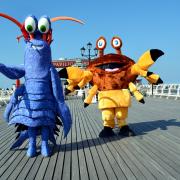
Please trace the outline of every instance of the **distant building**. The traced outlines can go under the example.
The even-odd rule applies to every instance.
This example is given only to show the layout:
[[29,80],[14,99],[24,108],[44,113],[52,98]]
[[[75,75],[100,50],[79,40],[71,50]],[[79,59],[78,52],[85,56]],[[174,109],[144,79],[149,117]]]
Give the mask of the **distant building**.
[[84,68],[89,64],[88,60],[83,59],[79,58],[69,59],[64,58],[60,58],[60,60],[54,60],[52,61],[54,66],[59,70],[59,69],[64,68],[70,66],[75,66],[80,68]]

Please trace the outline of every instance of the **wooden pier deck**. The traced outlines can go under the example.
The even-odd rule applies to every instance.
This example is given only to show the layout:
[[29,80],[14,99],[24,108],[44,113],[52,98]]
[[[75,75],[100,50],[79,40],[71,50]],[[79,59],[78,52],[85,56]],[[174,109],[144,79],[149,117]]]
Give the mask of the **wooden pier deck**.
[[[75,180],[94,180],[98,179],[103,180],[109,179],[110,180],[141,180],[148,179],[150,180],[157,179],[161,180],[180,179],[180,101],[161,99],[146,98],[146,105],[139,104],[133,100],[132,106],[129,111],[128,121],[131,127],[136,133],[136,137],[123,138],[119,136],[106,139],[99,138],[98,135],[102,128],[101,113],[97,108],[97,104],[92,104],[84,110],[82,100],[73,99],[67,101],[72,113],[73,121],[72,129],[67,138],[63,139],[62,133],[57,138],[57,142],[58,146],[53,149],[53,155],[49,158],[44,158],[40,155],[33,158],[26,158],[27,142],[22,145],[20,149],[11,151],[9,149],[13,141],[15,136],[13,127],[9,127],[5,122],[0,121],[0,180],[13,179],[17,179],[21,180],[28,179],[30,180],[35,179],[39,180],[44,179],[50,180],[52,179]],[[36,142],[40,145],[40,139]],[[2,120],[2,109],[0,115]]]

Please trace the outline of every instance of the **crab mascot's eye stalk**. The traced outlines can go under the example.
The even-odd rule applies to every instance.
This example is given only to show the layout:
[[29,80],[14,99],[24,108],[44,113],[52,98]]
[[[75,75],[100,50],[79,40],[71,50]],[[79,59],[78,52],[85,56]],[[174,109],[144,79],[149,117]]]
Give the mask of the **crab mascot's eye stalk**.
[[28,157],[32,157],[36,155],[36,135],[42,135],[41,152],[42,156],[49,156],[50,152],[48,140],[56,144],[54,134],[58,134],[59,128],[58,130],[57,125],[61,125],[61,120],[64,128],[64,135],[66,137],[71,127],[72,122],[69,109],[65,103],[61,83],[57,72],[52,64],[51,51],[50,45],[52,41],[52,30],[51,23],[60,20],[71,20],[82,24],[83,22],[74,18],[68,17],[60,17],[50,18],[46,16],[42,16],[38,21],[34,15],[28,16],[22,24],[15,19],[6,14],[0,13],[0,16],[10,20],[16,24],[20,28],[22,35],[18,37],[17,36],[18,42],[23,36],[26,44],[24,58],[24,65],[17,67],[8,67],[0,63],[0,72],[11,79],[18,79],[24,76],[25,80],[24,84],[17,88],[11,98],[9,103],[6,108],[4,115],[9,124],[15,124],[19,133],[14,144],[13,144],[11,148],[19,147],[24,141],[25,139],[29,138],[29,146],[27,152]]
[[106,46],[106,41],[104,37],[100,37],[96,42],[96,46],[99,51],[99,57],[91,61],[85,70],[80,69],[76,67],[68,67],[64,69],[59,72],[60,77],[68,77],[68,85],[66,91],[68,93],[82,87],[89,82],[92,86],[88,93],[88,95],[84,101],[84,106],[86,107],[90,104],[92,100],[94,95],[98,92],[99,109],[102,111],[102,118],[104,126],[103,130],[99,134],[100,137],[108,137],[114,135],[113,129],[115,125],[115,119],[116,117],[120,130],[119,134],[125,136],[133,136],[134,132],[130,129],[126,122],[126,120],[128,113],[128,108],[131,104],[131,100],[130,91],[140,103],[144,103],[143,95],[140,93],[134,83],[139,75],[143,77],[153,84],[158,84],[163,82],[158,75],[148,71],[148,69],[158,58],[164,54],[161,50],[156,49],[152,49],[144,53],[139,59],[136,63],[128,57],[122,54],[121,50],[122,44],[122,40],[118,37],[113,37],[111,41],[112,47],[116,50],[116,54],[108,54],[104,55],[104,50]]

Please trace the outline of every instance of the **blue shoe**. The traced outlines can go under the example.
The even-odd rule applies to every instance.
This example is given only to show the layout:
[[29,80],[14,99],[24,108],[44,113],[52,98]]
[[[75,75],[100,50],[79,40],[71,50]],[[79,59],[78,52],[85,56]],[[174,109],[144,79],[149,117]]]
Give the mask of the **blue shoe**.
[[47,157],[49,157],[51,155],[50,150],[48,143],[49,142],[43,141],[42,140],[41,148],[41,152],[42,156]]
[[27,151],[27,155],[28,157],[32,157],[36,156],[36,145],[32,145],[30,143]]

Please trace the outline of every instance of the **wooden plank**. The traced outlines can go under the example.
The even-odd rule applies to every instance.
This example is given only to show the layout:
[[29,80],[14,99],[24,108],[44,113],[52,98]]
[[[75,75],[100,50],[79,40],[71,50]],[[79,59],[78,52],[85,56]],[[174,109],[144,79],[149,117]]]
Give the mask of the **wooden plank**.
[[[64,160],[63,162],[64,157],[63,156],[62,162],[60,162],[58,161],[61,160],[57,157],[61,154],[59,154],[61,150],[61,144],[63,140],[63,132],[62,134],[63,129],[62,127],[60,128],[61,132],[56,138],[57,147],[56,145],[53,149],[53,153],[51,157],[50,158],[49,162],[48,164],[47,162],[45,167],[47,166],[46,171],[44,171],[46,169],[44,168],[43,168],[43,172],[39,170],[36,176],[36,179],[42,179],[39,177],[43,177],[43,179],[48,179],[46,180],[53,179],[60,179],[62,175],[63,170],[63,166]],[[61,173],[58,172],[56,168],[57,168],[57,164],[60,165],[58,164],[61,163],[62,166],[61,171]],[[40,173],[41,175],[39,176],[38,174]],[[65,151],[64,147],[63,148]],[[43,176],[44,173],[44,178]]]
[[[128,167],[124,162],[121,157],[118,151],[116,151],[116,150],[112,145],[111,143],[108,143],[112,141],[112,138],[105,138],[104,141],[104,143],[106,143],[109,150],[112,154],[115,159],[119,159],[118,160],[117,162],[119,166],[122,170],[120,171],[123,172],[121,175],[118,176],[120,177],[124,176],[123,173],[125,174],[127,179],[135,179],[135,177],[131,171]],[[96,126],[97,128],[98,126],[98,134],[102,129],[102,127],[97,125],[99,125],[99,123],[98,122],[94,122],[93,124],[97,123]],[[119,170],[118,171],[119,173]]]
[[71,179],[76,180],[80,179],[80,170],[79,165],[78,152],[77,135],[78,128],[76,127],[78,127],[78,123],[77,118],[75,114],[76,114],[75,104],[76,106],[76,104],[71,101],[69,101],[71,102],[67,104],[70,106],[73,120],[71,139],[72,143],[71,141]]
[[154,141],[152,141],[152,139],[148,137],[144,138],[144,139],[147,143],[148,141],[148,145],[149,143],[153,148],[157,150],[167,158],[168,160],[173,162],[176,169],[176,167],[179,167],[178,170],[180,167],[180,165],[179,156],[178,156],[174,153],[171,152],[167,150],[166,149],[163,145],[162,147],[161,144],[159,144]]
[[[139,169],[146,179],[150,179],[152,180],[156,178],[148,171],[148,170],[141,162],[138,158],[136,158],[132,152],[133,150],[134,152],[134,150],[128,147],[125,147],[123,143],[121,142],[125,140],[122,139],[118,142],[115,141],[115,143],[119,146],[117,147],[120,151],[121,154],[122,152],[122,158],[124,157],[126,162],[128,163],[127,160],[129,158],[131,162],[132,163]],[[140,176],[136,175],[137,179],[140,178],[138,177]],[[137,173],[133,173],[135,174]]]
[[[104,168],[101,160],[98,153],[96,145],[97,138],[95,139],[93,139],[93,136],[91,134],[92,132],[90,128],[89,127],[89,120],[83,113],[83,119],[82,123],[83,123],[87,138],[88,146],[90,150],[91,155],[93,160],[92,160],[94,164],[96,172],[98,177],[96,178],[104,180],[107,179],[107,176],[105,168]],[[90,177],[91,179],[91,174]],[[92,177],[94,177],[93,175]],[[84,111],[83,112],[84,114]],[[84,120],[85,119],[87,120]]]
[[78,151],[79,167],[80,173],[80,177],[84,179],[84,180],[88,180],[89,178],[88,170],[87,168],[87,164],[85,158],[85,153],[83,147],[82,139],[81,137],[81,133],[79,127],[79,121],[82,119],[78,116],[78,112],[76,109],[75,113],[77,124],[76,128],[77,136]]
[[[11,180],[11,179],[13,180],[17,178],[18,179],[25,178],[26,176],[25,174],[27,173],[24,173],[30,169],[25,168],[27,167],[27,163],[28,165],[31,164],[28,157],[27,158],[26,153],[24,156],[19,163],[11,173],[9,177],[7,178]],[[34,159],[33,157],[31,160]],[[23,152],[25,153],[27,152]]]
[[[48,157],[44,158],[43,158],[41,163],[38,169],[36,170],[38,170],[34,177],[34,179],[41,180],[42,180],[44,176],[47,169],[48,164],[50,160],[50,158]],[[51,170],[53,171],[52,168]]]
[[[133,173],[133,174],[138,180],[142,180],[146,179],[142,172],[138,169],[138,167],[134,164],[133,163],[129,157],[130,155],[130,151],[129,154],[126,154],[121,147],[122,145],[121,141],[122,139],[117,138],[119,137],[115,137],[113,138],[108,138],[112,141],[109,142],[111,142],[111,146],[115,148],[116,152],[114,152],[118,154],[118,156],[117,157],[120,165],[122,169],[126,176],[127,178],[129,175],[129,178],[127,179],[131,179],[131,176],[130,175]],[[129,173],[129,170],[131,171],[132,173]],[[116,142],[117,140],[118,142],[118,143]],[[125,151],[127,150],[125,149],[124,149]],[[119,162],[122,161],[122,163]],[[126,169],[130,169],[128,170]],[[119,144],[121,145],[118,145]],[[132,158],[132,155],[131,156]]]
[[[98,175],[97,174],[96,169],[93,158],[92,157],[89,147],[89,145],[87,139],[88,139],[87,135],[85,131],[85,127],[84,122],[86,118],[83,113],[83,111],[79,111],[80,120],[82,121],[79,121],[79,126],[81,134],[84,150],[86,161],[87,167],[88,169],[89,179],[98,179]],[[78,106],[82,107],[82,103],[81,105]]]
[[[15,132],[15,130],[14,126],[9,126],[5,125],[0,131],[0,136],[4,136],[7,132],[8,133],[14,129]],[[0,126],[1,126],[1,125],[0,124]]]
[[[94,108],[89,114],[87,110],[85,115],[89,116],[88,117],[89,121],[88,121],[90,125],[89,128],[92,128],[92,133],[97,139],[99,144],[98,149],[100,150],[99,153],[100,157],[101,155],[101,159],[104,164],[104,167],[107,173],[108,178],[117,179],[120,177],[122,178],[120,179],[126,179],[126,178],[123,173],[121,168],[119,166],[111,151],[109,150],[107,145],[103,138],[98,138],[98,135],[100,131],[100,128],[98,131],[96,127],[100,126],[99,125],[99,121],[98,123],[93,119],[95,113]],[[92,116],[93,113],[93,117]],[[106,162],[103,162],[104,161]]]
[[[152,147],[153,145],[155,149],[156,148],[161,149],[161,153],[164,154],[165,154],[166,157],[177,163],[180,161],[180,158],[177,152],[175,153],[174,154],[173,149],[177,149],[175,147],[173,148],[167,145],[165,141],[164,143],[161,139],[160,141],[159,139],[161,135],[161,134],[158,133],[158,135],[156,130],[156,132],[154,132],[150,134],[147,135],[149,136],[143,136],[144,140],[145,140],[149,143],[152,143]],[[141,133],[141,129],[138,127],[135,128],[137,129],[133,129],[137,132],[137,135],[140,131]],[[141,125],[141,128],[148,128],[143,125]],[[155,134],[157,135],[153,135],[154,134]]]
[[[21,161],[20,165],[21,165],[15,172],[14,171],[10,177],[13,177],[11,178],[16,177],[18,179],[24,179],[26,178],[34,163],[37,157],[30,158],[25,155]],[[36,145],[38,146],[40,142],[40,140],[41,139],[37,138],[37,142]],[[25,152],[25,154],[28,146],[28,143],[27,143]]]
[[[137,146],[136,143],[135,144],[132,140],[130,143],[134,146],[132,147],[135,147],[138,152],[141,153],[141,154],[147,162],[149,162],[151,169],[155,168],[153,169],[157,170],[155,171],[159,178],[162,179],[163,176],[163,179],[173,179],[175,180],[175,178],[168,173],[166,169],[164,169],[163,164],[160,164],[158,160],[157,162],[157,159],[153,159],[151,155],[150,157],[149,153],[147,154],[142,148]],[[157,173],[158,172],[160,173]]]
[[[4,121],[0,126],[0,179],[58,179],[84,179],[133,179],[178,179],[180,176],[180,133],[179,129],[180,125],[180,116],[178,112],[180,101],[177,102],[153,99],[148,98],[147,102],[144,106],[133,101],[133,106],[130,110],[128,120],[131,126],[138,135],[135,137],[122,139],[118,137],[105,139],[101,139],[97,136],[102,128],[101,115],[96,104],[93,104],[84,110],[82,101],[74,99],[66,101],[70,107],[74,122],[70,133],[67,139],[63,139],[62,136],[58,137],[57,141],[59,145],[55,148],[54,153],[50,158],[43,158],[40,156],[33,158],[26,158],[26,150],[9,151],[10,144],[14,141],[14,128],[8,126]],[[26,143],[21,146],[26,148]],[[178,119],[175,121],[170,119]],[[142,134],[146,132],[146,136]]]
[[6,122],[3,122],[0,118],[0,122],[1,120],[2,122],[0,125],[0,133],[1,135],[3,131],[7,129],[8,126]]
[[[54,172],[55,168],[58,155],[58,151],[59,145],[63,137],[63,134],[62,133],[56,138],[57,146],[54,147],[52,157],[51,155],[50,160],[47,168],[44,175],[43,179],[46,180],[53,179]],[[37,175],[38,175],[37,173],[36,177],[37,179]]]
[[[109,162],[113,164],[115,164],[115,168],[113,165],[114,172],[117,173],[118,171],[117,178],[120,178],[118,177],[124,178],[122,177],[129,179],[136,179],[132,172],[131,171],[123,160],[122,158],[116,150],[111,144],[110,141],[111,141],[110,138],[106,138],[104,139],[100,138],[102,144],[104,144],[101,146],[104,146],[105,143],[107,147],[104,151],[106,152],[109,151],[112,155],[111,159],[109,159]],[[97,128],[96,130],[97,136],[98,134],[102,129],[103,128],[101,128]],[[97,124],[96,127],[98,127]],[[95,124],[94,122],[93,124]],[[92,121],[93,123],[93,120]]]
[[3,179],[8,179],[12,172],[13,174],[13,172],[17,170],[16,169],[19,165],[19,164],[25,155],[25,152],[20,152],[19,154],[14,160],[10,165],[9,163],[9,167],[6,168],[4,173],[3,174],[2,178],[3,176]]
[[[115,147],[111,144],[113,143],[113,139],[111,138],[108,138],[104,139],[104,142],[107,144],[108,148],[112,154],[114,158],[118,160],[118,162],[117,160],[119,166],[122,170],[124,174],[125,174],[127,179],[136,179],[134,175],[131,171],[129,167],[128,167],[126,163],[123,159],[121,155],[121,150],[119,153],[119,150],[115,149]],[[97,123],[96,127],[98,127],[98,133],[102,130],[102,126],[99,126],[100,123],[95,121],[95,120],[92,119],[91,121],[94,121],[93,124]],[[142,175],[138,177],[143,179],[145,177],[141,174]],[[101,119],[100,118],[98,114],[97,119]],[[139,174],[141,172],[139,171],[138,171]],[[116,140],[118,140],[117,138]],[[137,173],[137,171],[135,172]],[[121,174],[120,176],[122,176]]]
[[[71,179],[71,173],[72,169],[71,158],[72,158],[71,153],[71,141],[72,131],[71,129],[66,139],[65,148],[65,152],[64,161],[63,168],[62,179]],[[71,108],[72,110],[72,105]]]
[[63,138],[60,143],[58,147],[57,154],[58,152],[56,164],[54,171],[53,179],[58,180],[56,179],[61,179],[63,171],[64,158],[65,154],[65,149],[66,137],[65,139]]
[[14,138],[12,138],[9,142],[5,142],[8,144],[5,144],[2,148],[1,146],[0,160],[0,167],[2,167],[6,161],[10,156],[10,151],[14,151],[12,150],[10,150],[10,146],[12,143],[13,141],[14,143]]
[[[135,139],[134,143],[136,143],[136,145],[143,149],[144,152],[149,155],[152,159],[156,160],[156,162],[158,162],[163,168],[164,169],[173,177],[176,179],[178,179],[179,176],[180,178],[180,165],[179,168],[176,166],[175,165],[172,161],[167,160],[167,158],[160,153],[162,152],[155,151],[157,150],[143,141],[144,140]],[[173,167],[177,167],[177,171],[173,168]]]
[[[29,170],[26,177],[27,180],[31,180],[35,178],[38,171],[38,170],[42,164],[43,158],[41,155],[41,154],[42,153],[38,152],[38,157],[37,155],[33,164]],[[40,138],[36,138],[38,139],[38,143],[37,147],[40,147],[38,148],[39,150],[40,151],[41,139]]]
[[[178,132],[179,134],[179,131],[174,131],[175,127],[180,127],[180,122],[177,120],[173,120],[173,122],[170,120],[155,120],[158,119],[159,115],[154,116],[151,115],[150,119],[155,119],[152,121],[148,121],[147,123],[145,119],[144,122],[137,123],[134,124],[133,126],[143,126],[142,129],[144,131],[150,132],[153,131],[154,133],[158,133],[162,135],[160,136],[167,139],[165,141],[171,138],[171,143],[177,142],[178,144],[180,143],[180,139],[177,135]],[[133,111],[135,123],[136,121],[137,122],[137,117],[139,117],[140,118],[138,114],[134,112]],[[142,111],[141,114],[143,117],[147,117],[148,115],[146,111]],[[171,127],[172,126],[176,126],[172,129],[174,130],[170,132],[169,127]],[[137,109],[137,112],[141,110],[139,109]],[[132,116],[131,114],[130,116]]]
[[[53,158],[53,154],[51,157],[47,157],[43,158],[42,162],[39,168],[38,169],[37,173],[36,174],[35,179],[38,180],[44,179],[44,177],[46,173],[48,166],[49,163],[51,158]],[[50,173],[50,169],[53,173],[53,168],[52,167],[54,166],[50,167],[49,166],[49,171]]]
[[0,143],[1,143],[0,146],[0,157],[2,158],[3,155],[1,155],[5,153],[4,152],[7,148],[9,152],[10,150],[10,148],[14,142],[14,134],[10,133],[8,135],[8,137],[7,137],[1,142]]
[[[9,151],[9,152],[5,158],[3,158],[4,163],[2,167],[1,165],[0,172],[0,177],[4,177],[2,178],[6,179],[6,175],[3,174],[6,172],[7,172],[7,176],[11,175],[8,173],[11,173],[11,169],[12,171],[14,167],[15,169],[17,164],[18,164],[17,161],[19,162],[20,159],[22,159],[23,153],[20,152],[22,151],[17,151],[17,150],[15,151]],[[25,147],[27,143],[25,143],[20,147],[24,148]],[[15,161],[15,165],[14,163]],[[11,167],[12,165],[12,169]]]
[[161,179],[165,179],[165,175],[163,174],[162,173],[159,169],[159,168],[156,164],[156,162],[151,159],[152,158],[147,157],[145,153],[139,148],[136,148],[138,147],[129,143],[128,145],[126,142],[122,142],[126,147],[127,149],[128,147],[133,149],[134,150],[133,152],[134,156],[138,158],[141,162],[148,170],[149,171],[153,174],[154,177],[155,175],[155,178],[160,180]]
[[[163,160],[166,159],[167,159],[166,163],[171,164],[171,167],[177,171],[179,174],[178,170],[179,172],[180,167],[179,160],[176,159],[180,157],[176,155],[176,154],[169,151],[167,145],[164,143],[163,145],[161,140],[159,140],[159,135],[154,135],[156,136],[152,135],[158,132],[156,131],[154,131],[154,132],[147,135],[144,135],[141,139],[142,141],[142,138],[144,142],[145,141],[148,145],[149,143],[149,147],[153,147],[153,149],[157,151],[157,153],[158,151],[160,156],[164,155]],[[142,130],[138,127],[137,126],[135,130],[137,133],[139,129],[140,132]],[[141,128],[145,128],[147,127],[141,126]],[[148,152],[150,151],[148,148]],[[175,173],[176,175],[177,177],[177,173]],[[175,158],[173,157],[176,156]],[[159,162],[158,160],[157,162]],[[164,166],[166,166],[165,164]],[[171,169],[170,167],[169,169]],[[171,174],[173,174],[172,172]],[[173,173],[173,170],[172,171]]]
[[[116,174],[115,175],[114,171],[109,163],[108,159],[107,159],[106,155],[103,150],[101,145],[99,137],[98,137],[94,131],[93,126],[96,126],[96,124],[91,125],[91,117],[89,117],[87,112],[88,112],[89,109],[84,109],[84,117],[88,117],[83,119],[88,119],[84,122],[86,122],[86,125],[89,130],[90,133],[92,138],[93,144],[94,146],[95,144],[95,148],[97,152],[97,156],[101,163],[105,174],[102,174],[103,175],[107,177],[107,179],[117,179]],[[101,171],[97,173],[99,173],[100,174],[99,177],[101,180]],[[91,112],[90,112],[91,114],[93,113]],[[94,116],[94,111],[93,114]],[[122,177],[123,179],[123,176]]]

